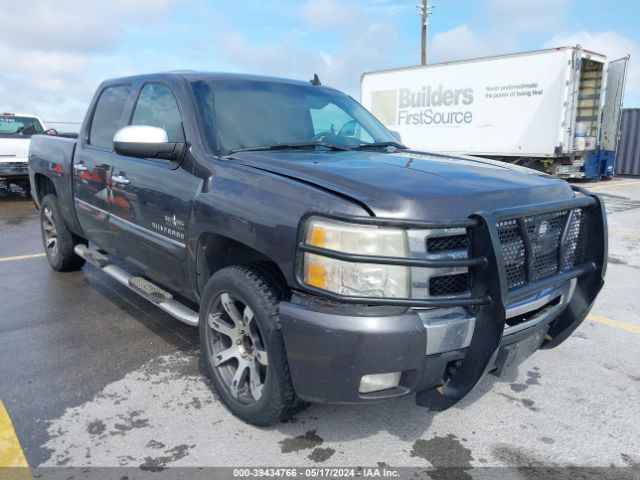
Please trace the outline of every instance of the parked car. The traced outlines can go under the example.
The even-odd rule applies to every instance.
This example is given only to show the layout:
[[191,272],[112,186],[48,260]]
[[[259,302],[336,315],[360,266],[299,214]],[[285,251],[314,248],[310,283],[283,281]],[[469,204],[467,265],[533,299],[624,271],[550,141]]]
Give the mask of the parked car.
[[87,261],[182,322],[199,327],[203,363],[221,400],[237,416],[255,425],[269,425],[287,418],[309,402],[364,403],[415,393],[417,403],[440,411],[458,402],[489,372],[499,373],[538,349],[558,347],[583,321],[602,285],[607,256],[606,215],[600,198],[545,174],[496,161],[411,151],[354,99],[315,80],[310,83],[244,75],[169,72],[104,81],[95,94],[78,139],[35,135],[28,152],[33,197],[39,207],[45,253],[54,271],[79,270]]
[[0,118],[0,186],[7,188],[12,184],[17,185],[25,190],[29,189],[28,162],[28,154],[31,135],[45,133],[45,128],[41,120],[35,115],[15,113],[1,113]]

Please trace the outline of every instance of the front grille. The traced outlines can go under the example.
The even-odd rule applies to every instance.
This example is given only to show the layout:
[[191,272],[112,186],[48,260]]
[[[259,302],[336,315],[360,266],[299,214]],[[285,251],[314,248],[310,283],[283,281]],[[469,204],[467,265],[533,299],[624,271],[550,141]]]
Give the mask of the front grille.
[[548,277],[558,273],[559,269],[559,250],[561,234],[567,220],[568,211],[562,211],[560,212],[554,212],[524,218],[524,222],[531,245],[533,259],[532,280],[537,281]]
[[427,251],[430,253],[436,253],[445,251],[460,250],[466,250],[468,245],[466,232],[464,234],[436,237],[427,237]]
[[517,220],[513,219],[499,222],[498,227],[499,238],[501,245],[506,273],[508,288],[510,289],[526,284],[526,265],[524,245]]
[[[583,211],[578,209],[571,211],[560,211],[499,221],[497,227],[505,266],[508,288],[512,289],[547,278],[578,265],[584,261],[584,247],[586,232]],[[562,235],[566,225],[567,230],[563,242]]]
[[586,223],[584,220],[584,215],[582,210],[575,210],[573,213],[572,218],[568,227],[565,243],[565,250],[563,258],[563,265],[565,265],[565,269],[572,266],[578,265],[584,262],[585,257]]
[[465,272],[465,273],[446,275],[429,277],[429,292],[431,296],[450,295],[461,294],[469,291],[470,286],[469,283],[469,274]]
[[28,172],[28,164],[24,162],[2,162],[0,165],[0,173],[5,174],[20,174]]

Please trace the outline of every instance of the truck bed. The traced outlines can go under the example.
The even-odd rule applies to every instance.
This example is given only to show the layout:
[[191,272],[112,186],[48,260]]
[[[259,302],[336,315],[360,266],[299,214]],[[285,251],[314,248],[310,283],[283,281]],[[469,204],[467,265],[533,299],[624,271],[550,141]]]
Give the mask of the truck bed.
[[[32,185],[37,185],[41,178],[46,177],[53,182],[65,219],[70,226],[77,225],[74,211],[72,190],[73,168],[73,158],[77,142],[76,138],[46,135],[34,135],[31,139],[29,154],[29,173]],[[39,207],[42,199],[34,193],[34,200]]]

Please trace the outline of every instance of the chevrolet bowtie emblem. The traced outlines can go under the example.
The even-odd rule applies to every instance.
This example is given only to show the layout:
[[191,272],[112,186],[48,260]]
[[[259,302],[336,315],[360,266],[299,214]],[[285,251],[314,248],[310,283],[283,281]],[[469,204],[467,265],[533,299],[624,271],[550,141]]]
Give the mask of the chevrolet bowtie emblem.
[[549,227],[549,223],[548,221],[545,221],[541,222],[538,228],[538,234],[539,236],[543,236],[548,233]]

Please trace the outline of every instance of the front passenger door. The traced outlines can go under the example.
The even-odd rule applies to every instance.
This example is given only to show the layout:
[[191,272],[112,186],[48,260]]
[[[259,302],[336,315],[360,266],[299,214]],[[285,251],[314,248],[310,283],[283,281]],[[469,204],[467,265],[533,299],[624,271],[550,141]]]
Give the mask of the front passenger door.
[[[183,290],[187,279],[183,267],[186,254],[187,228],[196,186],[196,182],[191,174],[175,163],[160,159],[141,159],[119,155],[114,157],[111,176],[113,196],[111,222],[120,233],[116,239],[118,256],[141,271],[147,277],[175,291]],[[169,142],[185,142],[182,119],[176,99],[170,87],[166,83],[153,82],[143,85],[133,110],[129,124],[161,127],[167,132]]]

